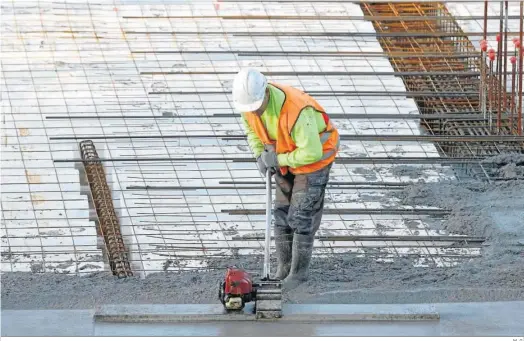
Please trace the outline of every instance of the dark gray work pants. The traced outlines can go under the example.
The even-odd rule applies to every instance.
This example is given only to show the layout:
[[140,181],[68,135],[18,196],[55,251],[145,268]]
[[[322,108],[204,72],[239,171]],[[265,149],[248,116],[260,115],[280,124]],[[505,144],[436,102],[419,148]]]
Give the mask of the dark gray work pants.
[[276,180],[275,220],[275,229],[281,229],[286,234],[294,234],[310,235],[314,236],[320,226],[323,210],[324,203],[325,189],[329,179],[330,170],[332,165],[331,164],[313,173],[293,175],[289,172],[284,177],[291,185],[291,191],[287,194]]

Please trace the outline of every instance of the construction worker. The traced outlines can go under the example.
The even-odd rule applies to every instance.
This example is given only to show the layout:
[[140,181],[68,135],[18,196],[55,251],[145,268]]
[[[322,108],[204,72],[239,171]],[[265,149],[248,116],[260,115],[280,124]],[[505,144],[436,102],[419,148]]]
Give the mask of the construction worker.
[[278,267],[275,277],[282,280],[286,288],[291,288],[307,280],[315,235],[320,225],[323,210],[325,190],[329,177],[329,173],[339,147],[339,134],[322,107],[311,97],[300,90],[291,87],[268,82],[265,76],[255,69],[245,68],[236,75],[233,85],[233,98],[236,109],[241,112],[247,135],[248,143],[257,161],[258,168],[264,176],[269,168],[275,177],[276,191],[274,214],[275,223],[274,234]]

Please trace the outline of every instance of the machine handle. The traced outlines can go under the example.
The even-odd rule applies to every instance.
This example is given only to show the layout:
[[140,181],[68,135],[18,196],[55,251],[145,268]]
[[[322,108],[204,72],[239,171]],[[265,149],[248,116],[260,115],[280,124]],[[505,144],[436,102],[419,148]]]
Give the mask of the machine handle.
[[271,232],[271,222],[272,214],[271,216],[272,208],[272,187],[271,182],[272,174],[269,168],[266,173],[266,220],[265,237],[264,256],[263,279],[269,279],[270,273],[270,254]]

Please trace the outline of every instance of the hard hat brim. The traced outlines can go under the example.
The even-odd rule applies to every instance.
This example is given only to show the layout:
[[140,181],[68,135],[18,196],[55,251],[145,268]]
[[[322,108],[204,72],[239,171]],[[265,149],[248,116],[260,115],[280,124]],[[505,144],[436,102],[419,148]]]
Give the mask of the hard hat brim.
[[260,108],[261,107],[264,100],[264,98],[261,99],[261,100],[248,104],[243,104],[236,102],[234,103],[237,110],[241,112],[251,112],[256,110]]

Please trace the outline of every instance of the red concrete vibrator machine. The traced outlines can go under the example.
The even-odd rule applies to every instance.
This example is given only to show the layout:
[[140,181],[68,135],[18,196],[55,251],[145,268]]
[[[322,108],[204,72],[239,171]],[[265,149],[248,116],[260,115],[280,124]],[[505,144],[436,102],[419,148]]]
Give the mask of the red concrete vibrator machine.
[[244,309],[246,303],[255,301],[255,314],[257,319],[275,319],[282,317],[282,293],[281,280],[270,279],[270,252],[271,230],[272,195],[271,180],[271,170],[268,170],[266,176],[266,218],[264,256],[263,275],[260,281],[254,283],[251,275],[246,270],[235,268],[228,268],[225,276],[225,280],[219,285],[219,299],[222,303],[228,312],[240,311]]

